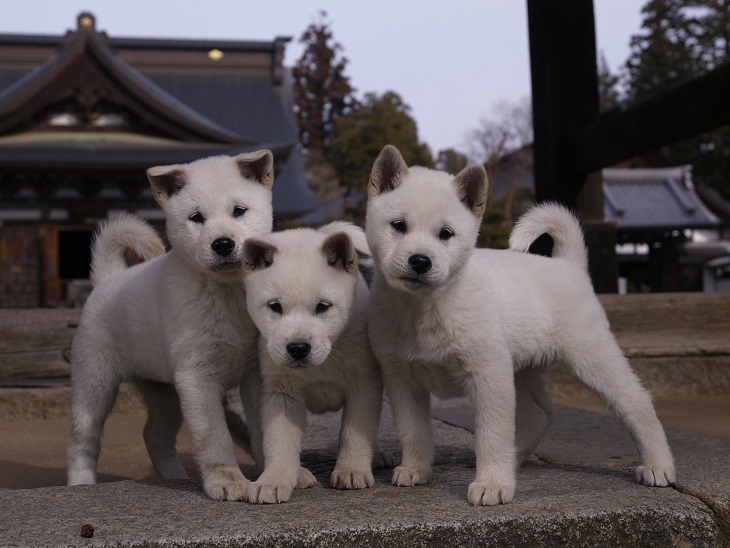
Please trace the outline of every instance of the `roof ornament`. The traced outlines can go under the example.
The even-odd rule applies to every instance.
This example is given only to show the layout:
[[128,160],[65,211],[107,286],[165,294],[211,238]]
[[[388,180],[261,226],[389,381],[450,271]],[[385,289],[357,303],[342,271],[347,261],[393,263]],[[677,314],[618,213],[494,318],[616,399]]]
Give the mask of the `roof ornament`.
[[78,15],[77,20],[77,27],[79,32],[84,30],[96,31],[96,18],[92,13],[88,12],[83,12]]

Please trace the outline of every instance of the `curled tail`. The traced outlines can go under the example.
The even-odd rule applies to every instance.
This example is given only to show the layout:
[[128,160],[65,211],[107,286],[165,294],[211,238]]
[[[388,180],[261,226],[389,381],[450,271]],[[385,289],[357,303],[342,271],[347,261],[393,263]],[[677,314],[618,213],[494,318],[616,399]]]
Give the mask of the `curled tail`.
[[527,211],[518,221],[512,231],[509,241],[509,248],[518,251],[527,252],[534,241],[540,236],[545,233],[552,237],[554,244],[552,256],[568,260],[583,270],[587,270],[587,253],[580,224],[577,218],[567,209],[560,205],[548,202],[534,207]]
[[326,234],[332,234],[338,232],[346,232],[351,238],[358,257],[358,269],[364,278],[369,287],[372,282],[374,274],[374,264],[371,252],[367,243],[364,230],[361,228],[351,223],[342,221],[334,221],[317,229]]
[[125,251],[129,248],[145,261],[158,256],[165,252],[164,244],[153,228],[144,221],[130,214],[121,214],[110,219],[100,226],[93,241],[91,256],[91,271],[90,278],[94,286],[108,277],[128,268],[125,258]]
[[343,221],[334,221],[317,229],[326,234],[332,234],[338,232],[345,232],[351,237],[354,246],[359,255],[372,255],[366,240],[365,234],[363,229],[351,223]]

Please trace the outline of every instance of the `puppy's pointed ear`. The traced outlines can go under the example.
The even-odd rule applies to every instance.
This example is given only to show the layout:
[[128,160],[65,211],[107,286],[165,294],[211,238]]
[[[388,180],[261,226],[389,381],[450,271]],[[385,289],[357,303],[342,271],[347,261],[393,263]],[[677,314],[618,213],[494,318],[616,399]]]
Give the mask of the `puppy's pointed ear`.
[[146,173],[149,180],[154,198],[163,207],[170,198],[181,190],[187,182],[187,175],[183,165],[170,165],[168,166],[160,166],[149,168]]
[[454,185],[457,189],[459,198],[463,204],[479,218],[481,218],[485,210],[487,203],[487,193],[488,185],[487,174],[484,166],[477,164],[465,167],[453,180]]
[[244,272],[249,273],[256,270],[268,268],[273,262],[274,256],[277,251],[276,247],[266,242],[252,238],[250,238],[244,241],[243,248]]
[[322,251],[326,258],[328,265],[338,270],[353,274],[357,274],[357,253],[353,244],[352,240],[348,234],[344,232],[338,232],[328,236],[322,246]]
[[273,155],[270,150],[265,149],[254,152],[241,154],[234,157],[242,177],[262,184],[265,188],[269,189],[273,186],[274,178],[274,162]]
[[386,145],[381,151],[374,163],[371,173],[368,185],[368,197],[372,198],[382,193],[394,190],[400,185],[403,179],[408,173],[408,168],[399,150],[394,145]]

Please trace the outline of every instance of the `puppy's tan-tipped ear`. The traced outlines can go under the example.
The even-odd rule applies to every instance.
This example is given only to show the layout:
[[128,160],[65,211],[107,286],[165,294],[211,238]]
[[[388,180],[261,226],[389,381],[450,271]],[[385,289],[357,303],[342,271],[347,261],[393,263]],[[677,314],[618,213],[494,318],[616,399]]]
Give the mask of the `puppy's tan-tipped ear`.
[[273,155],[270,150],[264,149],[254,152],[241,154],[234,157],[242,176],[247,179],[252,180],[261,184],[268,189],[272,188],[274,181],[274,162]]
[[160,166],[149,168],[146,173],[151,186],[154,199],[163,207],[170,198],[181,190],[187,182],[187,175],[183,165],[170,165],[168,166]]
[[274,256],[277,251],[276,247],[269,243],[252,238],[248,238],[243,245],[243,250],[244,272],[249,273],[258,270],[267,268],[273,264]]
[[464,205],[476,216],[481,218],[486,208],[488,183],[486,170],[481,164],[475,164],[466,167],[457,175],[453,181],[454,186],[457,188],[459,198]]
[[353,274],[357,274],[357,253],[353,244],[352,240],[348,234],[344,232],[338,232],[328,236],[322,246],[322,251],[326,258],[328,265],[338,270]]
[[368,185],[368,197],[372,198],[385,192],[395,190],[401,183],[403,179],[408,173],[408,168],[399,150],[394,145],[386,145],[381,151],[374,163],[371,173]]

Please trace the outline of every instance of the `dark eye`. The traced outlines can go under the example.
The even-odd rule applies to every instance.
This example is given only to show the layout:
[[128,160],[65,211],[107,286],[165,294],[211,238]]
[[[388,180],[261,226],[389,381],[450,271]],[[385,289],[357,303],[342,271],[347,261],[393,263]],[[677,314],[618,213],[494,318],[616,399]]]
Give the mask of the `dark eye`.
[[205,219],[201,213],[197,212],[195,213],[189,217],[190,220],[196,223],[204,223]]
[[326,301],[321,301],[317,304],[316,309],[316,314],[320,314],[325,312],[331,307],[331,303],[325,302]]
[[269,309],[276,313],[282,315],[283,311],[281,304],[277,301],[272,301],[266,304],[268,305]]
[[406,233],[407,231],[407,226],[404,220],[396,220],[391,223],[391,225],[397,232],[402,233]]
[[236,206],[233,210],[233,216],[235,217],[239,217],[243,216],[246,211],[247,211],[245,207]]
[[439,239],[444,240],[449,240],[454,234],[449,228],[443,227],[445,228],[442,228],[439,234]]

